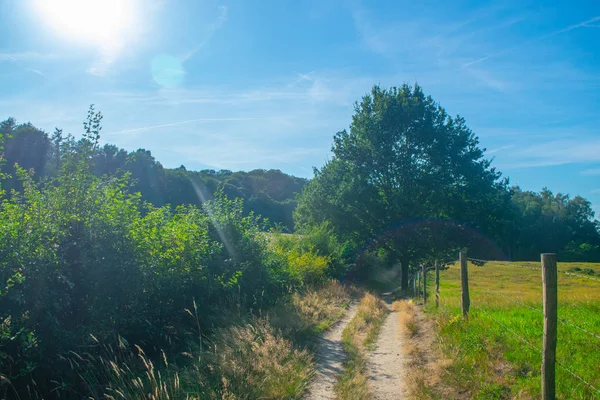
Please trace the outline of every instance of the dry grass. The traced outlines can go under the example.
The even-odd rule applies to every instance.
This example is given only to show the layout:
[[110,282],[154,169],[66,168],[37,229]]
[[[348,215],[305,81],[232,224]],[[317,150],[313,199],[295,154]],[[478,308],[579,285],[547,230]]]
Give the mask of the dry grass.
[[362,298],[356,315],[344,330],[343,335],[344,348],[347,354],[343,373],[335,387],[336,398],[340,400],[362,400],[371,398],[371,394],[367,374],[367,358],[365,352],[374,345],[375,341],[387,314],[387,308],[381,299],[367,292]]
[[433,323],[425,317],[419,307],[410,301],[395,301],[392,308],[398,312],[398,316],[402,330],[404,350],[408,357],[406,368],[405,377],[408,398],[417,400],[436,399],[460,399],[465,397],[460,394],[444,386],[440,378],[449,362],[442,355],[439,348],[436,344],[435,329]]
[[415,311],[413,303],[408,301],[395,301],[392,306],[394,310],[398,312],[398,316],[403,332],[407,337],[412,338],[416,336],[419,332],[419,327],[416,322],[415,317]]
[[326,328],[343,314],[352,290],[332,280],[321,288],[294,294],[289,302],[274,309],[263,317],[254,317],[228,327],[215,330],[210,336],[189,341],[189,350],[179,355],[172,356],[178,363],[169,363],[163,351],[155,360],[151,360],[140,347],[130,348],[124,340],[120,340],[118,348],[96,344],[98,351],[94,354],[74,355],[66,360],[78,371],[87,383],[90,399],[142,399],[146,400],[189,399],[296,399],[301,397],[313,373],[313,358],[310,352],[294,341],[295,337],[305,338]]
[[71,366],[87,383],[89,393],[86,398],[112,400],[123,399],[156,400],[185,399],[196,399],[197,397],[186,394],[183,390],[178,370],[170,366],[165,353],[161,352],[157,365],[152,361],[139,346],[129,347],[126,341],[119,336],[116,348],[99,343],[95,337],[91,335],[95,348],[95,354],[88,352],[80,354],[71,352],[69,357],[59,357],[64,361],[68,362]]
[[352,286],[344,285],[335,280],[331,280],[319,288],[293,293],[289,302],[283,303],[269,310],[267,314],[271,324],[281,330],[285,336],[300,344],[312,344],[313,339],[320,333],[328,328],[342,317],[349,304],[351,298],[356,296],[358,290]]
[[[204,354],[206,364],[213,376],[219,377],[222,384],[220,395],[229,395],[229,398],[299,398],[312,373],[312,357],[307,350],[298,349],[288,340],[283,338],[280,333],[265,319],[256,319],[243,326],[236,326],[221,330],[215,335],[215,339],[211,344],[211,351]],[[201,370],[197,369],[187,379],[202,379]]]

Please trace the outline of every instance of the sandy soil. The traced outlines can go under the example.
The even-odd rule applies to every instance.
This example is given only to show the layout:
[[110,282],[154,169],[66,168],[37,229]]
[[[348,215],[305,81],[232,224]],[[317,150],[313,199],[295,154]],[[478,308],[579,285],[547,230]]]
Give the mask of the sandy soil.
[[317,363],[316,372],[305,398],[307,400],[330,399],[334,399],[334,387],[337,381],[338,377],[343,371],[343,362],[345,358],[345,354],[342,341],[342,333],[347,324],[352,320],[358,309],[358,304],[353,304],[347,311],[343,318],[330,328],[320,340],[317,346]]
[[376,342],[377,349],[370,354],[368,372],[374,400],[397,400],[406,398],[405,394],[406,390],[405,379],[405,367],[408,360],[404,350],[403,336],[397,311],[391,311],[386,319]]

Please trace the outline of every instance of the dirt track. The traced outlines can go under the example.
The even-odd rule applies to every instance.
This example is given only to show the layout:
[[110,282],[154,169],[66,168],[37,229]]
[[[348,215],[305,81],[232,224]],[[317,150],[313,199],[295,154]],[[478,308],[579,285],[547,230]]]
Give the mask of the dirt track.
[[397,311],[391,311],[386,319],[376,342],[377,348],[370,354],[369,361],[369,368],[368,372],[374,400],[395,400],[405,398],[406,387],[404,381],[404,372],[407,358],[404,352],[404,347],[399,317]]
[[347,324],[352,320],[358,309],[358,304],[353,304],[347,311],[343,318],[330,329],[325,334],[319,341],[317,349],[317,365],[316,372],[305,398],[306,400],[335,399],[334,388],[339,376],[343,370],[343,362],[345,358],[345,354],[342,339],[342,333]]

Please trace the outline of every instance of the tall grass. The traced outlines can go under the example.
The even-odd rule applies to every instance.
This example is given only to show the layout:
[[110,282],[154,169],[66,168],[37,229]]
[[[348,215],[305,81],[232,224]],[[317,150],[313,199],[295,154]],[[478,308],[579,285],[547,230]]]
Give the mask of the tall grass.
[[336,398],[340,400],[363,400],[371,397],[367,373],[367,361],[366,350],[373,349],[375,341],[388,312],[386,306],[381,299],[367,292],[362,298],[356,315],[344,330],[342,336],[347,358],[344,363],[344,369],[339,381],[335,387]]
[[[433,304],[428,304],[425,310],[435,314],[441,344],[449,359],[453,360],[444,377],[447,383],[468,393],[474,398],[539,398],[541,389],[540,376],[543,329],[541,272],[523,267],[540,267],[535,263],[515,263],[511,266],[490,262],[481,267],[469,265],[470,292],[472,306],[468,321],[460,317],[460,273],[458,265],[452,266],[441,275],[441,306],[438,311]],[[575,267],[600,272],[600,264],[570,263],[559,263],[558,316],[600,336],[600,282],[563,274]],[[600,373],[597,354],[600,354],[600,339],[575,328],[563,322],[558,323],[557,361],[596,387],[600,387]],[[586,399],[597,398],[600,394],[595,392],[562,368],[557,365],[556,380],[558,398],[566,399]]]
[[[314,335],[339,318],[349,300],[350,290],[336,281],[331,281],[317,289],[307,290],[303,293],[294,293],[289,300],[259,316],[252,316],[240,319],[234,311],[229,312],[232,323],[229,327],[218,328],[207,336],[201,336],[199,327],[186,338],[188,350],[180,354],[166,355],[162,350],[153,357],[148,356],[140,346],[131,346],[123,339],[119,337],[117,346],[103,345],[93,338],[95,350],[81,354],[74,353],[66,359],[87,384],[87,396],[96,399],[136,399],[155,400],[178,399],[294,399],[301,397],[313,372],[313,358],[309,349],[297,343],[296,336],[306,340],[310,335]],[[195,310],[189,310],[190,314],[194,320]]]

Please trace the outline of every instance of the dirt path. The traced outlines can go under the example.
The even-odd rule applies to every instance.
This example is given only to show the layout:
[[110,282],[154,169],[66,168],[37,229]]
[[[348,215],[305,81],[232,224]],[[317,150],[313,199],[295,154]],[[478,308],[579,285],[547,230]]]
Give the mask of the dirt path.
[[345,355],[342,340],[342,333],[347,324],[352,320],[358,309],[358,304],[352,304],[342,319],[326,332],[324,336],[319,341],[317,349],[317,366],[315,375],[311,383],[309,390],[304,398],[307,400],[330,399],[334,399],[334,387],[337,381],[338,376],[342,373],[343,369],[342,364],[345,358]]
[[408,358],[405,354],[403,339],[398,312],[392,310],[391,305],[387,304],[391,311],[386,319],[376,342],[376,350],[370,354],[368,373],[374,400],[396,400],[406,398],[406,387],[404,378],[405,370]]

